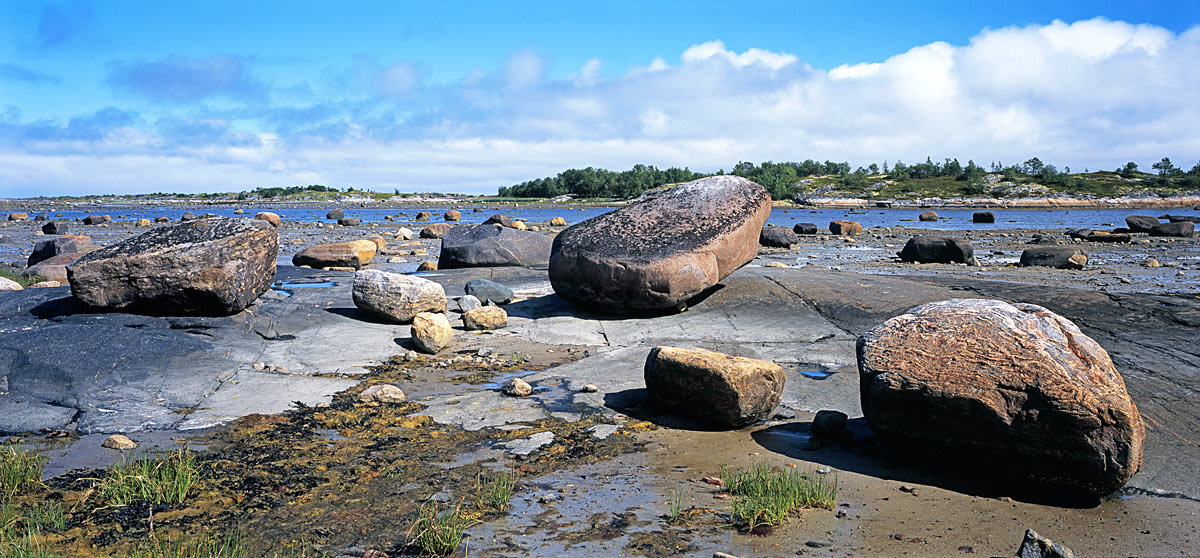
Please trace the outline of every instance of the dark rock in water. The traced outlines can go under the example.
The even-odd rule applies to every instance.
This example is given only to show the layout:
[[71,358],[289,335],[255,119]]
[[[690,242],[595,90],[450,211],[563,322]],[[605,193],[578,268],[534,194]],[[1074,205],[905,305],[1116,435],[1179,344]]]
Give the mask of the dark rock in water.
[[1027,529],[1025,533],[1024,538],[1017,552],[1018,558],[1075,558],[1075,554],[1069,549],[1060,544],[1041,536],[1031,529]]
[[506,304],[512,301],[516,297],[511,289],[499,283],[485,279],[473,279],[466,284],[464,290],[466,294],[474,297],[484,304],[491,302],[495,304]]
[[862,228],[861,224],[853,221],[843,220],[830,221],[829,229],[832,234],[839,235],[850,236],[858,234],[862,232]]
[[196,215],[191,211],[183,213],[179,221],[184,222],[192,221],[197,219]]
[[1177,221],[1175,222],[1157,224],[1149,231],[1151,236],[1164,237],[1193,237],[1195,225],[1192,221]]
[[973,246],[969,241],[953,237],[927,236],[913,236],[898,254],[901,260],[908,262],[927,263],[970,263],[973,258]]
[[110,222],[112,219],[105,215],[92,215],[84,218],[82,221],[85,225],[98,225]]
[[26,278],[39,277],[44,280],[55,281],[65,284],[68,282],[67,267],[83,256],[83,253],[71,252],[66,252],[41,261],[34,265],[28,267],[21,272],[22,276]]
[[1005,474],[1049,491],[1072,495],[1104,496],[1123,486],[1140,468],[1145,431],[1142,420],[1107,352],[1068,320],[1040,306],[981,299],[956,299],[925,304],[891,319],[860,336],[857,347],[862,408],[869,425],[881,439],[912,452],[980,464],[981,475]]
[[340,226],[350,227],[353,226],[358,226],[362,223],[359,219],[355,218],[339,218],[337,221]]
[[1083,249],[1070,246],[1039,246],[1026,249],[1022,252],[1019,263],[1020,266],[1035,266],[1052,267],[1062,269],[1082,269],[1087,265],[1088,255]]
[[52,239],[41,240],[36,242],[32,253],[27,260],[27,266],[32,266],[58,255],[66,253],[82,254],[98,249],[89,236],[79,235],[63,235]]
[[918,217],[919,221],[927,222],[930,221],[938,221],[938,214],[933,211],[927,211],[922,213]]
[[1127,216],[1125,220],[1130,230],[1134,232],[1141,232],[1148,233],[1154,226],[1159,224],[1159,220],[1154,217],[1148,216],[1131,215],[1133,216]]
[[514,222],[511,217],[500,214],[494,214],[484,221],[483,224],[498,224],[505,227],[514,227]]
[[455,225],[448,223],[435,223],[421,229],[419,236],[420,238],[433,239],[443,238],[445,234],[455,227]]
[[1200,223],[1200,216],[1182,216],[1166,214],[1167,215],[1160,216],[1159,219],[1164,219],[1172,223],[1177,222],[1185,221],[1195,223]]
[[786,378],[782,368],[771,362],[729,355],[700,349],[690,349],[659,346],[653,349],[646,358],[644,377],[650,403],[712,426],[723,428],[737,428],[767,418],[780,401]]
[[48,235],[59,235],[68,234],[70,228],[69,223],[61,221],[51,221],[42,226],[42,233]]
[[44,212],[40,212],[32,219],[35,221],[41,222],[49,220],[49,218],[48,214]]
[[781,226],[768,225],[761,230],[759,242],[762,246],[786,248],[799,242],[798,235],[792,230]]
[[432,217],[432,213],[428,211],[420,211],[415,215],[414,220],[417,221],[424,221],[428,220]]
[[555,237],[549,268],[551,284],[558,295],[572,302],[612,312],[678,308],[752,260],[757,254],[759,236],[771,210],[771,196],[762,186],[740,177],[721,175],[701,179],[670,188],[644,200],[571,226]]
[[799,235],[813,235],[817,234],[818,226],[813,223],[798,223],[793,226],[793,232]]
[[972,223],[990,224],[995,222],[995,215],[991,212],[984,211],[982,212],[974,212],[972,218]]
[[337,220],[341,219],[345,217],[344,210],[342,209],[333,209],[326,213],[326,219],[331,220]]
[[811,426],[811,431],[814,436],[820,438],[833,438],[843,431],[848,420],[848,416],[844,412],[833,410],[821,410],[816,413]]
[[497,225],[481,225],[477,226],[463,225],[452,228],[442,236],[442,245],[438,262],[439,268],[444,269],[475,267],[510,266],[539,266],[548,264],[553,243],[553,238],[538,233],[522,231]]
[[447,210],[443,215],[444,220],[449,222],[454,221],[461,221],[461,212],[457,210]]
[[264,220],[217,218],[193,221],[151,230],[138,236],[87,254],[68,268],[68,276],[74,296],[86,305],[148,314],[221,316],[239,313],[269,288],[275,274],[279,240],[276,229]]

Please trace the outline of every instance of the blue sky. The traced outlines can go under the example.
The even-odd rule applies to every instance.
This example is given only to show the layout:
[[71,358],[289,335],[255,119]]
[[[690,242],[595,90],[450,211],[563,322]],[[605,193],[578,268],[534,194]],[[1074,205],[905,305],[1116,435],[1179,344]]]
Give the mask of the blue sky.
[[1145,165],[1166,155],[1189,167],[1200,154],[1200,121],[1193,97],[1200,88],[1200,2],[932,2],[914,5],[891,2],[660,3],[346,2],[7,2],[0,11],[0,196],[113,192],[241,190],[257,186],[317,183],[380,189],[487,192],[506,184],[581,166],[624,168],[638,162],[716,171],[742,160],[834,159],[859,164],[927,156],[1011,162],[1036,155],[1062,166],[1110,168],[1130,158]]

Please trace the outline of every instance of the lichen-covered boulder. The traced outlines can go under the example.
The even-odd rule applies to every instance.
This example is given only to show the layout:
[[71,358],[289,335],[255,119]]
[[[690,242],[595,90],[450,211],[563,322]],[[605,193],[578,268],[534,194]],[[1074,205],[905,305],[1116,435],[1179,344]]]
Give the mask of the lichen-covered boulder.
[[699,349],[678,348],[661,346],[653,349],[645,361],[644,376],[650,404],[670,410],[697,421],[720,428],[735,428],[747,425],[767,417],[780,403],[786,378],[781,367],[770,362]]
[[372,270],[360,270],[355,273],[352,291],[352,298],[355,305],[364,311],[400,323],[410,323],[419,312],[446,312],[446,298],[443,287],[438,283],[416,276]]
[[275,275],[279,240],[275,228],[263,221],[214,217],[153,229],[140,235],[89,253],[67,268],[68,279],[75,297],[89,306],[160,315],[200,315],[211,316],[232,315],[244,309],[268,289]]
[[518,266],[536,266],[548,264],[553,242],[552,238],[539,233],[522,231],[492,224],[475,226],[467,225],[453,227],[442,236],[442,245],[439,257],[439,267],[443,269],[474,267]]
[[761,186],[740,176],[720,175],[701,179],[670,188],[644,200],[571,226],[555,237],[549,264],[549,277],[555,292],[568,301],[602,310],[619,312],[679,308],[756,257],[761,230],[771,212],[771,195]]
[[1140,416],[1107,352],[1066,319],[1040,306],[979,299],[954,299],[922,305],[889,320],[860,337],[857,350],[862,408],[870,427],[884,440],[914,452],[958,458],[978,463],[989,475],[998,470],[1045,489],[1072,494],[1106,495],[1123,486],[1140,467],[1145,433]]

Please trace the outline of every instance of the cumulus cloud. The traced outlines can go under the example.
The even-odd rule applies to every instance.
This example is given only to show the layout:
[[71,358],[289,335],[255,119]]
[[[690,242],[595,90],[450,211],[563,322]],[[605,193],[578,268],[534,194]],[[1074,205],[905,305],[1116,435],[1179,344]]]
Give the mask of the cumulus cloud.
[[[1200,84],[1200,27],[1176,34],[1158,27],[1096,19],[981,31],[964,46],[938,42],[915,46],[879,62],[851,63],[829,69],[812,68],[794,54],[753,48],[738,52],[717,40],[686,46],[677,57],[661,57],[613,77],[601,77],[602,59],[590,60],[564,79],[548,79],[543,58],[534,51],[517,51],[499,68],[477,70],[450,83],[426,83],[418,62],[383,63],[368,58],[330,75],[359,74],[359,95],[317,90],[318,101],[304,106],[255,107],[218,114],[191,114],[148,126],[138,118],[90,133],[83,122],[58,125],[4,121],[0,130],[0,184],[5,188],[27,188],[32,184],[55,184],[64,189],[139,190],[169,186],[196,190],[316,182],[410,189],[483,191],[572,167],[595,166],[624,169],[637,162],[715,171],[743,160],[845,160],[856,166],[886,160],[918,161],[928,156],[1014,163],[1036,156],[1062,167],[1112,168],[1130,159],[1147,165],[1166,155],[1188,167],[1200,154],[1200,107],[1193,101]],[[246,71],[215,72],[191,58],[166,70],[136,75],[181,75],[180,82],[211,84],[175,87],[154,79],[134,79],[161,98],[193,98],[243,89]],[[97,137],[90,146],[79,147],[83,137]]]
[[107,75],[108,83],[154,100],[171,101],[194,101],[214,96],[223,95],[234,97],[260,97],[264,92],[264,86],[251,76],[244,57],[226,54],[219,54],[193,58],[176,55],[154,61],[138,60],[112,64]]

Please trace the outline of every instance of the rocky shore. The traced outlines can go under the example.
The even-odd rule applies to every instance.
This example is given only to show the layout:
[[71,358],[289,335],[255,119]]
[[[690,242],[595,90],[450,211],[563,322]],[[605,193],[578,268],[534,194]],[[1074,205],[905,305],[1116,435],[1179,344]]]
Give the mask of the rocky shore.
[[[829,233],[828,222],[760,247],[757,220],[748,244],[734,226],[663,244],[701,253],[716,245],[734,247],[705,274],[679,277],[708,260],[690,258],[673,267],[633,267],[642,248],[633,240],[619,242],[620,250],[562,235],[566,223],[502,221],[478,227],[485,235],[458,238],[441,214],[420,221],[337,225],[291,222],[249,227],[278,235],[278,249],[261,240],[241,252],[270,253],[276,276],[244,310],[221,304],[222,312],[128,313],[144,307],[76,297],[68,284],[0,293],[0,430],[52,457],[46,489],[77,508],[63,530],[45,539],[55,550],[74,555],[121,552],[149,533],[143,509],[115,515],[89,504],[92,472],[67,470],[108,467],[124,455],[187,444],[200,451],[201,488],[192,501],[155,510],[155,529],[180,536],[196,533],[196,525],[239,526],[271,548],[301,539],[311,555],[401,555],[414,550],[406,530],[425,501],[455,506],[483,475],[512,470],[520,476],[508,511],[483,513],[468,531],[470,553],[482,555],[868,555],[1014,555],[1029,528],[1082,555],[1187,556],[1199,543],[1200,408],[1192,390],[1199,373],[1200,239],[1132,233],[1130,243],[1095,242],[1063,229],[952,231],[891,227]],[[1126,429],[1088,446],[1110,456],[1119,437],[1137,445],[1124,473],[1086,485],[1089,499],[1051,497],[1043,487],[1063,485],[1053,468],[1011,478],[1005,474],[1026,460],[1046,464],[1053,449],[1080,439],[1056,422],[1057,439],[1030,429],[1005,442],[1028,453],[982,465],[966,452],[942,448],[935,459],[920,455],[921,433],[946,430],[877,411],[886,400],[868,397],[861,379],[886,369],[893,375],[934,365],[928,358],[905,365],[862,347],[886,333],[914,352],[919,339],[880,324],[908,323],[923,304],[977,299],[1008,303],[988,311],[1023,312],[1052,326],[1039,342],[1054,356],[1063,331],[1085,365],[1054,358],[1068,372],[1058,390],[1070,391],[1112,371],[1117,378],[1088,389],[1106,398],[1104,418],[1135,404]],[[763,464],[837,481],[834,509],[804,509],[766,535],[732,528],[729,494],[718,485],[723,470]],[[126,255],[145,225],[119,221],[69,225],[94,245],[58,253],[96,261]],[[962,263],[910,263],[896,254],[921,234],[958,237]],[[1076,248],[1088,254],[1082,269],[1018,266],[1023,251],[1050,246]],[[1007,382],[1001,402],[1012,422],[1048,420],[1049,408]],[[33,255],[35,241],[53,238],[32,220],[9,223],[0,233]],[[639,227],[671,233],[647,214],[587,233],[645,238]],[[599,297],[594,277],[613,269],[641,278]],[[112,300],[170,298],[165,282]],[[98,448],[109,434],[128,435],[138,450]],[[573,262],[556,274],[556,256],[569,240]],[[753,221],[757,205],[751,202],[728,222]],[[505,247],[550,251],[543,260]],[[553,248],[523,235],[560,237]],[[1006,336],[993,341],[1026,358]],[[1000,426],[988,438],[997,442],[1010,431]],[[970,341],[951,354],[966,359]]]

